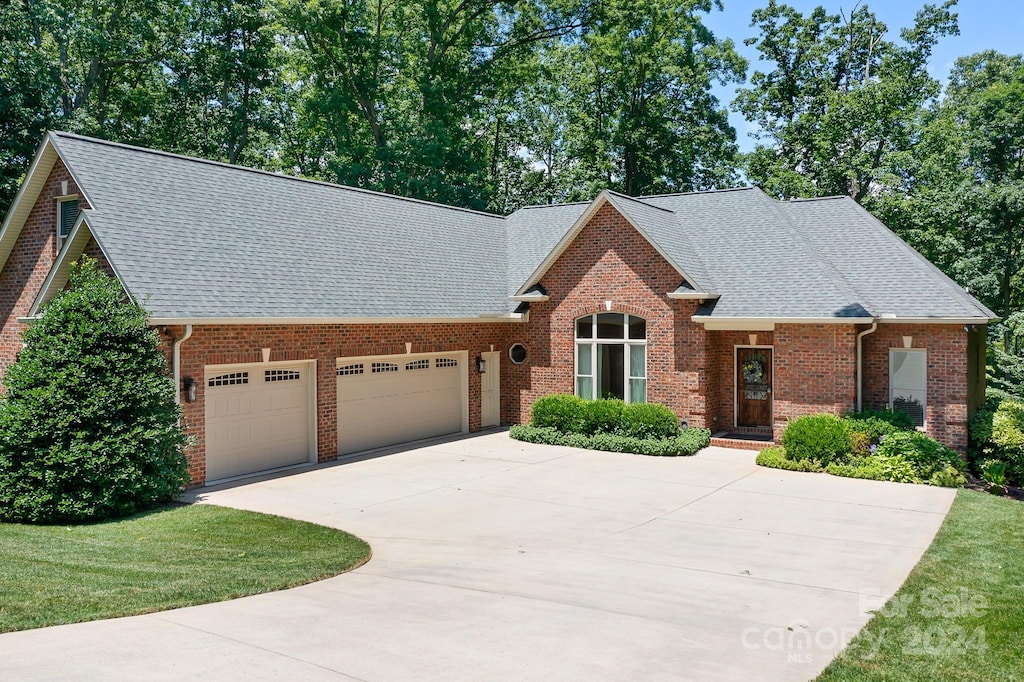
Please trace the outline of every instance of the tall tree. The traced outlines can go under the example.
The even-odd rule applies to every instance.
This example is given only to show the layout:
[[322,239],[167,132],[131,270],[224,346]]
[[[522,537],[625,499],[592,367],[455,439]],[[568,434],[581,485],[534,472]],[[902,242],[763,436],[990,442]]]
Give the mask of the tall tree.
[[787,5],[770,0],[767,6],[752,13],[752,23],[761,34],[744,42],[756,46],[763,59],[775,66],[771,71],[753,73],[750,87],[739,91],[733,107],[759,126],[764,140],[746,159],[747,177],[776,196],[814,196],[846,194],[861,202],[871,195],[891,166],[892,156],[909,148],[914,138],[919,110],[939,93],[939,83],[927,73],[927,63],[935,44],[942,36],[958,34],[955,0],[949,0],[940,6],[926,5],[917,13],[914,25],[900,32],[901,43],[888,38],[888,27],[865,5],[856,4],[849,13],[829,14],[820,6],[806,16]]
[[[564,96],[564,158],[560,164],[563,190],[569,197],[589,196],[607,186],[632,195],[699,189],[731,184],[735,167],[735,132],[711,90],[712,83],[742,80],[746,62],[735,52],[732,40],[720,40],[703,24],[701,15],[722,7],[720,2],[709,0],[607,0],[598,4],[589,23],[546,51],[546,62]],[[545,149],[537,149],[537,157],[550,167]]]
[[525,48],[579,26],[578,5],[489,0],[416,0],[408,3],[391,0],[326,0],[316,3],[280,0],[283,21],[293,33],[299,59],[292,70],[298,93],[293,117],[312,129],[315,148],[298,139],[289,140],[289,155],[307,172],[325,169],[332,180],[443,202],[480,207],[486,202],[479,189],[487,183],[490,137],[477,127],[483,104],[495,95],[498,66]]
[[167,96],[162,105],[164,112],[157,132],[163,136],[158,142],[160,148],[236,163],[260,166],[272,164],[273,152],[280,129],[278,114],[283,93],[280,71],[284,61],[283,49],[278,45],[276,27],[268,0],[208,0],[188,4],[188,14],[184,32],[165,61],[168,72]]

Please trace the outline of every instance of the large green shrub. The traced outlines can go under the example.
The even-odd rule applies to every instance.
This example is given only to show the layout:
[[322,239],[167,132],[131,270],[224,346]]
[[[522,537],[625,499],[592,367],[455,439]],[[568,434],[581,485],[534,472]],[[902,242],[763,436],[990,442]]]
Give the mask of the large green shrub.
[[586,435],[592,435],[600,433],[619,433],[625,403],[619,399],[601,399],[599,400],[583,400],[582,419],[582,425],[579,431]]
[[987,457],[1003,461],[1006,465],[1005,473],[1007,484],[1018,486],[1024,485],[1024,402],[1013,399],[1004,399],[998,405],[992,417],[991,444],[984,450]]
[[679,421],[674,412],[666,406],[653,403],[633,403],[624,405],[622,409],[618,431],[622,435],[637,438],[666,438],[676,436],[680,431]]
[[169,500],[188,480],[183,449],[185,439],[178,425],[179,410],[174,401],[174,387],[166,374],[166,361],[157,348],[158,336],[148,325],[146,312],[135,302],[127,299],[119,283],[98,270],[95,261],[87,259],[73,267],[69,287],[46,306],[40,319],[29,326],[24,336],[25,347],[4,377],[6,396],[0,403],[0,518],[7,521],[45,523],[91,521],[124,516]]
[[863,410],[859,412],[851,412],[847,413],[847,418],[856,422],[884,422],[899,430],[912,430],[916,427],[910,416],[903,412],[894,411],[889,409],[883,409],[881,410]]
[[922,480],[928,480],[936,473],[950,467],[960,470],[965,464],[958,453],[923,433],[915,431],[901,431],[884,437],[875,450],[876,457],[901,457],[910,463],[916,476]]
[[850,454],[852,447],[847,423],[840,417],[829,414],[800,415],[789,422],[783,434],[782,443],[790,460],[814,459],[824,466],[835,460],[842,461]]
[[557,394],[538,398],[531,407],[531,425],[542,427],[550,427],[566,433],[581,432],[583,425],[583,413],[585,401],[575,395],[563,394]]
[[755,461],[757,465],[772,468],[783,469],[792,471],[813,472],[819,472],[823,469],[816,460],[810,459],[796,460],[788,459],[784,446],[771,446],[761,450],[758,454]]

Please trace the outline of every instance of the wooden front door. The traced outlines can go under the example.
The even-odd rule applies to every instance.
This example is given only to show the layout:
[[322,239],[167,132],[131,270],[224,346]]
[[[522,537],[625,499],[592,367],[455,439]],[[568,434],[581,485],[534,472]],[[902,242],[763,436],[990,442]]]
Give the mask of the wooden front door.
[[736,369],[737,405],[736,425],[744,427],[772,427],[772,350],[765,348],[738,348]]

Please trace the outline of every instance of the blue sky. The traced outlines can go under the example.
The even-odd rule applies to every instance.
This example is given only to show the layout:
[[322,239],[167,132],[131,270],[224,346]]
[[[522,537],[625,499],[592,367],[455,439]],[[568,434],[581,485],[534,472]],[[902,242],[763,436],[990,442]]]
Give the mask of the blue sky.
[[[960,0],[955,10],[959,16],[960,35],[942,39],[933,53],[929,68],[933,76],[944,82],[956,58],[986,49],[991,49],[1010,54],[1024,53],[1024,2],[1020,0]],[[704,22],[720,38],[732,38],[741,54],[749,60],[748,74],[768,68],[756,62],[757,53],[753,46],[743,46],[743,39],[757,35],[750,25],[750,16],[754,9],[765,6],[768,0],[723,0],[724,11],[711,13]],[[877,0],[866,3],[889,28],[891,37],[898,37],[899,29],[910,26],[918,10],[926,3],[922,0]],[[830,13],[836,13],[841,8],[848,13],[856,0],[817,0],[789,0],[785,2],[805,14],[822,4]],[[752,149],[755,141],[749,137],[750,126],[738,114],[730,113],[730,119],[737,132],[740,148],[745,151]],[[734,86],[716,88],[716,94],[727,107],[733,98]],[[929,4],[941,4],[942,0],[930,0]]]

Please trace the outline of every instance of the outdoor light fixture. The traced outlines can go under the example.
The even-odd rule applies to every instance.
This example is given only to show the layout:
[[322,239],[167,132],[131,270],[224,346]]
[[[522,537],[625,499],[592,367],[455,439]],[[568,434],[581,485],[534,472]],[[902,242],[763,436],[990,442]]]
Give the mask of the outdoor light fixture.
[[479,373],[486,373],[486,360],[483,359],[481,355],[477,355],[476,362],[477,368]]
[[182,389],[185,394],[185,402],[191,403],[196,401],[197,382],[191,377],[184,377],[182,380]]

